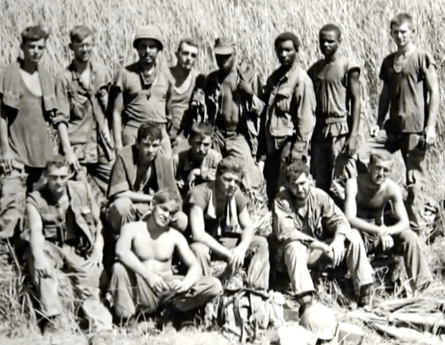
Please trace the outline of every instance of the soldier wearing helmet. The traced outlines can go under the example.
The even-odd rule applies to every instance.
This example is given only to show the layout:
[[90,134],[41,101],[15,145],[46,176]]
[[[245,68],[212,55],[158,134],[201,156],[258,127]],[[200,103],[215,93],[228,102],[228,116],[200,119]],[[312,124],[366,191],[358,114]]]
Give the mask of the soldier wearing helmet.
[[132,46],[137,50],[139,57],[138,61],[120,70],[117,74],[113,89],[113,129],[117,151],[124,146],[135,144],[138,129],[142,123],[149,122],[158,126],[163,130],[162,147],[165,156],[171,156],[171,146],[167,131],[170,113],[167,106],[173,87],[170,75],[159,68],[157,61],[158,54],[163,50],[164,44],[161,32],[156,26],[150,25],[138,28]]

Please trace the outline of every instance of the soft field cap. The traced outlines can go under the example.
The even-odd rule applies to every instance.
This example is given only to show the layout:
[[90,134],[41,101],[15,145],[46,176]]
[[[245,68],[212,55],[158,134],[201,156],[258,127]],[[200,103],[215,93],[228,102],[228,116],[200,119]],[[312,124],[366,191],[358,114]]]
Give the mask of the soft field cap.
[[332,310],[318,303],[315,303],[308,307],[305,311],[301,317],[300,321],[300,325],[315,335],[318,339],[327,341],[334,340],[338,327],[338,323],[334,314]]
[[214,53],[216,55],[230,55],[235,51],[235,47],[236,45],[234,41],[226,37],[220,37],[215,40]]
[[143,26],[137,29],[133,43],[133,47],[137,49],[137,42],[142,39],[151,39],[155,40],[159,43],[160,47],[160,51],[161,49],[162,51],[164,46],[163,39],[161,32],[159,28],[153,25],[146,25],[148,26]]

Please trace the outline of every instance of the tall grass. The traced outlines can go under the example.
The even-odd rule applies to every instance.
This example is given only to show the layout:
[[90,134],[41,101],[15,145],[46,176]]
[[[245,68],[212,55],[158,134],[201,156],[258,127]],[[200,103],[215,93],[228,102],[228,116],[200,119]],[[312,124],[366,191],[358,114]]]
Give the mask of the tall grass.
[[[254,64],[264,80],[277,65],[273,47],[274,38],[283,31],[294,31],[301,39],[300,59],[303,66],[308,67],[320,57],[317,40],[318,32],[322,25],[331,22],[338,24],[343,33],[342,54],[355,58],[363,67],[364,114],[367,120],[374,121],[380,84],[378,74],[382,60],[394,47],[389,35],[389,21],[398,12],[405,11],[413,15],[417,26],[417,40],[419,45],[432,52],[437,62],[441,85],[444,84],[442,53],[445,47],[445,39],[442,34],[445,30],[445,1],[425,0],[375,0],[371,1],[359,0],[273,0],[228,0],[224,1],[210,0],[147,0],[3,0],[0,4],[0,68],[15,59],[19,53],[19,34],[27,25],[40,23],[52,33],[48,43],[48,51],[43,62],[54,74],[66,66],[70,59],[70,52],[68,48],[69,30],[77,24],[90,25],[97,33],[96,47],[94,59],[108,66],[113,71],[137,58],[131,44],[137,26],[150,23],[157,25],[163,30],[165,49],[160,59],[163,64],[174,63],[174,53],[180,39],[188,35],[197,40],[201,47],[198,65],[205,73],[215,68],[211,49],[215,38],[221,35],[230,36],[238,42],[238,56]],[[445,190],[442,186],[440,172],[443,168],[443,157],[441,147],[432,150],[431,160],[435,171],[431,176],[434,193],[441,198],[445,195]],[[439,128],[442,132],[444,125],[442,117],[439,118]],[[444,95],[441,91],[441,110],[444,104]]]
[[[161,27],[166,45],[159,62],[165,65],[174,63],[174,53],[181,38],[188,36],[197,40],[201,47],[198,64],[199,69],[206,73],[215,67],[212,55],[212,46],[216,37],[223,35],[234,38],[237,42],[239,58],[251,62],[259,71],[264,81],[277,65],[273,44],[275,37],[283,31],[292,31],[301,38],[300,58],[302,65],[307,68],[320,57],[317,40],[319,27],[329,22],[339,25],[342,31],[343,41],[341,47],[342,53],[357,60],[363,68],[363,112],[367,121],[374,121],[380,84],[378,74],[382,60],[395,47],[389,36],[389,21],[397,13],[403,11],[412,14],[417,26],[417,37],[418,45],[432,52],[439,70],[441,109],[444,105],[443,87],[445,80],[443,72],[444,62],[442,56],[445,46],[445,0],[271,0],[150,0],[1,0],[0,5],[0,69],[15,59],[19,54],[19,34],[27,25],[40,24],[50,32],[47,52],[42,63],[55,75],[68,64],[71,57],[68,47],[69,30],[76,25],[82,24],[90,26],[97,32],[94,59],[106,65],[113,71],[137,58],[132,47],[132,40],[137,27],[146,24],[154,24]],[[445,190],[442,177],[444,155],[441,144],[432,150],[429,158],[430,166],[430,188],[437,198],[445,198]],[[443,117],[439,116],[439,129],[442,140],[444,127]],[[190,343],[200,343],[196,337]],[[203,338],[202,343],[206,343],[209,338]],[[21,283],[13,281],[14,286]]]

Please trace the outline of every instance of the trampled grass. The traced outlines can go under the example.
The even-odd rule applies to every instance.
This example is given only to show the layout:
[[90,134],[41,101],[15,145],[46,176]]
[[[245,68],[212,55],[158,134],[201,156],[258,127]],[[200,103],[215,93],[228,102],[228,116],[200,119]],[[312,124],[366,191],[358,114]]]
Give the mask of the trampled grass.
[[[77,24],[89,25],[97,31],[94,59],[105,64],[113,71],[137,58],[131,44],[137,26],[150,23],[158,25],[162,30],[165,41],[165,50],[159,60],[164,64],[173,64],[176,47],[181,38],[189,36],[197,40],[201,47],[198,65],[201,71],[208,72],[214,68],[211,48],[216,37],[223,35],[232,37],[237,40],[239,58],[251,62],[258,69],[264,81],[277,64],[273,48],[274,38],[283,31],[294,31],[301,39],[300,59],[303,66],[308,67],[320,57],[317,41],[318,31],[322,25],[331,22],[339,24],[343,34],[342,53],[355,59],[363,66],[363,123],[374,122],[380,84],[378,80],[379,67],[383,59],[394,47],[389,36],[389,19],[402,10],[414,15],[418,31],[417,40],[419,45],[432,52],[439,71],[441,106],[438,128],[441,139],[440,144],[431,150],[429,157],[429,189],[436,199],[443,199],[445,195],[445,185],[442,181],[443,161],[444,156],[442,146],[445,124],[441,115],[444,104],[443,86],[445,81],[443,71],[444,61],[442,57],[445,46],[445,1],[441,0],[270,0],[150,0],[1,0],[0,5],[0,69],[19,55],[19,34],[26,26],[37,23],[43,25],[51,34],[43,63],[55,74],[67,65],[71,57],[68,47],[68,31]],[[137,343],[225,344],[224,340],[215,335],[197,333],[193,336],[183,333],[144,340]],[[17,323],[14,339],[0,340],[2,344],[24,344],[30,342],[26,333],[35,334],[28,319]],[[21,284],[14,281],[9,285],[11,290],[0,292],[11,298],[18,297],[15,289]],[[386,343],[373,334],[365,344]],[[14,307],[29,318],[25,310],[27,301]],[[73,333],[71,337],[73,343],[77,343],[78,336]],[[121,344],[133,342],[124,337]],[[0,325],[0,335],[4,331]]]

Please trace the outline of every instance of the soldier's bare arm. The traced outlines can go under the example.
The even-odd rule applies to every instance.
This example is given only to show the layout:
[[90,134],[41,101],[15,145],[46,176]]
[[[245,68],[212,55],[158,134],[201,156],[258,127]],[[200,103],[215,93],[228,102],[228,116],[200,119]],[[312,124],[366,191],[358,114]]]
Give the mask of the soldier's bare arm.
[[425,80],[428,92],[429,97],[427,125],[426,124],[425,132],[427,144],[434,144],[436,137],[436,126],[437,118],[439,107],[439,86],[437,73],[436,69],[432,66],[426,70],[425,76]]
[[112,123],[113,123],[112,127],[115,143],[115,147],[116,151],[120,150],[123,147],[122,142],[122,114],[124,107],[123,94],[120,89],[113,88],[113,96],[112,100],[113,104],[112,109]]
[[388,231],[389,231],[389,235],[394,235],[398,234],[403,231],[410,229],[409,218],[405,206],[402,194],[398,185],[392,181],[388,179],[388,185],[387,194],[388,198],[392,201],[393,211],[393,216],[397,219],[397,223],[392,226],[387,227]]
[[187,274],[180,284],[176,283],[171,284],[170,287],[174,288],[175,291],[180,292],[184,292],[190,289],[202,276],[202,269],[197,259],[191,250],[186,240],[182,234],[175,230],[171,230],[174,234],[175,246],[183,262],[188,268]]
[[205,231],[204,214],[202,209],[199,206],[193,205],[190,210],[189,220],[191,228],[192,237],[194,241],[202,243],[206,245],[214,252],[220,255],[228,260],[231,258],[231,252]]
[[358,134],[360,123],[361,94],[360,77],[360,70],[356,69],[348,72],[348,85],[351,103],[352,127],[350,130],[349,137],[347,143],[348,156],[353,156],[357,150],[358,142]]
[[356,178],[351,178],[346,182],[345,191],[345,214],[351,226],[359,231],[367,233],[371,235],[378,235],[382,234],[383,229],[375,224],[372,224],[364,220],[357,217],[357,206],[356,199],[358,191]]
[[26,211],[29,222],[30,232],[30,243],[31,253],[34,260],[34,266],[36,273],[41,275],[45,277],[48,275],[49,267],[49,263],[44,253],[45,239],[43,233],[43,227],[42,220],[40,214],[34,205],[28,203],[26,206]]

